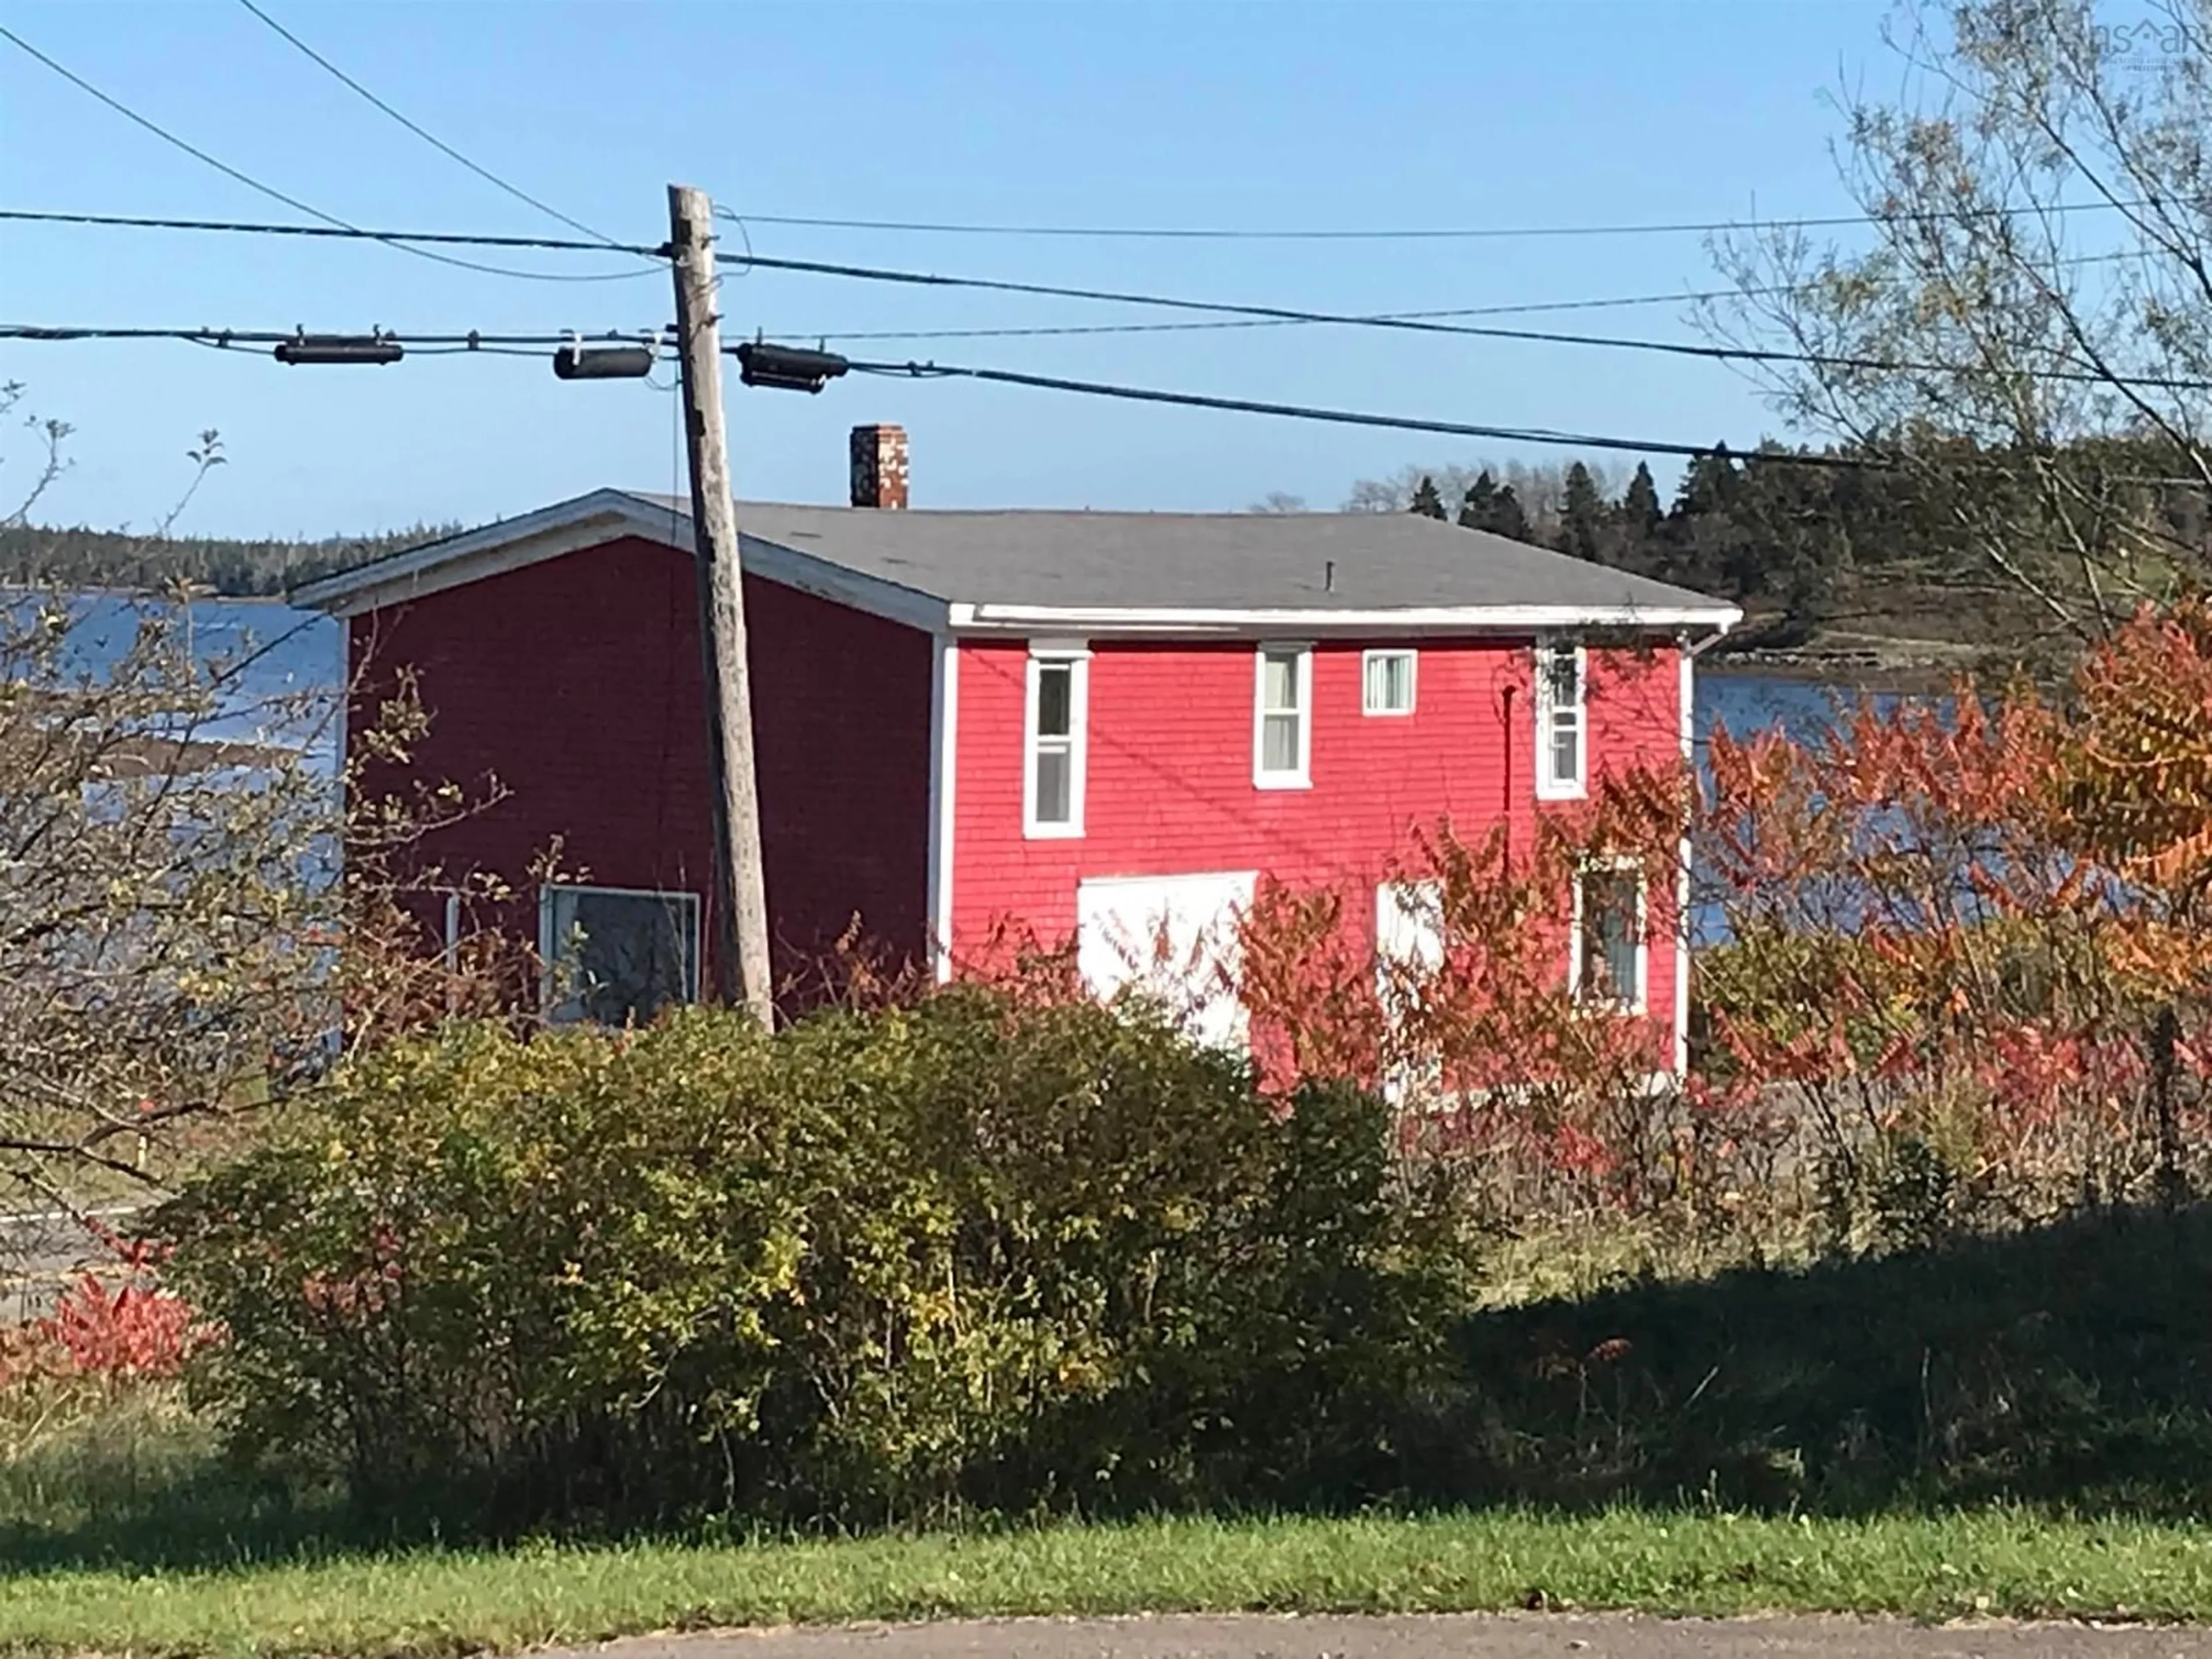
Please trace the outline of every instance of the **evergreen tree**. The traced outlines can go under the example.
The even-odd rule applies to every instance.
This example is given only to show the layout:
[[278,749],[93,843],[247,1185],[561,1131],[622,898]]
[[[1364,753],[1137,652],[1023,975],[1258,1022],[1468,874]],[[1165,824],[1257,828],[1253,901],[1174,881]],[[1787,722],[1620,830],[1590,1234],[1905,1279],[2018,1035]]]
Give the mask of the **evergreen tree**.
[[1490,512],[1490,522],[1482,527],[1514,540],[1529,540],[1529,526],[1526,514],[1512,486],[1509,483],[1499,489]]
[[1604,504],[1588,467],[1578,459],[1569,466],[1564,483],[1559,532],[1560,550],[1578,558],[1592,561],[1598,559]]
[[1639,542],[1649,538],[1657,532],[1664,514],[1649,465],[1639,462],[1620,503],[1621,519],[1630,535]]
[[1498,489],[1491,473],[1486,468],[1465,491],[1457,521],[1461,527],[1479,530],[1490,530]]
[[1441,520],[1446,517],[1446,512],[1440,495],[1431,477],[1425,475],[1421,478],[1408,510],[1413,514]]
[[1709,592],[1742,599],[1756,590],[1764,576],[1765,544],[1744,520],[1756,514],[1756,501],[1747,502],[1741,474],[1724,445],[1692,459],[1687,466],[1663,530],[1665,557],[1660,573],[1665,579]]
[[1727,513],[1735,506],[1741,480],[1734,460],[1724,444],[1708,454],[1693,458],[1686,470],[1674,506],[1677,518],[1693,520]]

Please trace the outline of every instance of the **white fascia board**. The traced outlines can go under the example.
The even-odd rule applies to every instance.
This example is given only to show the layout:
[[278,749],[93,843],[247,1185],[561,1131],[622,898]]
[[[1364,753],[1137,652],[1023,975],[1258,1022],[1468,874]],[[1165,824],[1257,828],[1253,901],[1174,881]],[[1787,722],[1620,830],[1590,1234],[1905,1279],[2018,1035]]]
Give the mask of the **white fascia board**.
[[[935,634],[946,632],[951,606],[944,599],[899,584],[857,572],[821,557],[744,532],[740,528],[742,569],[781,586],[823,598],[870,615]],[[684,550],[690,550],[688,538],[683,544]]]
[[1509,634],[1611,628],[1658,631],[1732,627],[1742,614],[1734,606],[1670,607],[1539,605],[1450,606],[1360,610],[1265,610],[1036,606],[956,604],[949,608],[949,623],[957,630],[969,633],[1027,634],[1049,630],[1079,634],[1209,635],[1266,638],[1292,631],[1304,636],[1423,635],[1460,632]]
[[286,601],[295,607],[323,610],[343,617],[374,609],[398,599],[440,590],[488,573],[483,562],[527,547],[528,556],[501,561],[495,568],[507,568],[550,556],[542,544],[553,539],[579,546],[569,532],[596,531],[603,537],[641,504],[617,491],[605,489],[515,518],[502,520],[289,589]]
[[[506,520],[294,589],[288,601],[343,617],[410,600],[630,535],[689,554],[693,549],[689,517],[617,490],[605,489],[515,519]],[[744,532],[739,526],[742,568],[763,579],[926,631],[945,630],[949,608],[944,600]]]

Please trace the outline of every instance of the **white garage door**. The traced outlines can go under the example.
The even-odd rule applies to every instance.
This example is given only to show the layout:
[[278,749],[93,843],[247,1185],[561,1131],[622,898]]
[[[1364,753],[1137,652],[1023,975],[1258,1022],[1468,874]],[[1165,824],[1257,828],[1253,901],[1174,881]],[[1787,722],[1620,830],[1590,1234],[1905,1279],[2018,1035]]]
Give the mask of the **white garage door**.
[[1105,996],[1133,984],[1155,995],[1203,1042],[1240,1046],[1245,1040],[1245,1013],[1235,990],[1239,969],[1237,925],[1254,893],[1256,875],[1249,872],[1153,877],[1102,878],[1081,882],[1078,889],[1079,968],[1094,993]]

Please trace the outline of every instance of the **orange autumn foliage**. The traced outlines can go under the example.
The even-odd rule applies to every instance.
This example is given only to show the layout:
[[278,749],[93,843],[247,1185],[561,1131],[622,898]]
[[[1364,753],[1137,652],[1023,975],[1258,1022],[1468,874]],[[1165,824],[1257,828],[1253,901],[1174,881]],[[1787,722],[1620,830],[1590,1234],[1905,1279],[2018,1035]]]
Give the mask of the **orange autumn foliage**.
[[[1656,771],[1603,778],[1585,805],[1542,815],[1534,836],[1461,838],[1447,823],[1421,831],[1386,875],[1424,892],[1442,954],[1412,964],[1370,950],[1334,895],[1264,884],[1242,932],[1243,990],[1261,1063],[1280,1077],[1343,1076],[1392,1087],[1407,1102],[1408,1138],[1479,1158],[1504,1202],[1517,1208],[1688,1203],[1711,1211],[1784,1166],[1819,1184],[1844,1226],[1878,1212],[1907,1231],[2178,1189],[2212,1158],[2212,605],[2194,601],[2136,618],[2087,658],[2063,697],[2016,682],[1992,693],[1963,680],[1948,701],[1864,700],[1818,737],[1713,735],[1701,788]],[[1653,1073],[1672,1071],[1663,1021],[1595,1017],[1569,991],[1565,968],[1575,872],[1616,857],[1639,863],[1648,883],[1647,948],[1675,944],[1680,838],[1686,824],[1697,846],[1695,906],[1713,935],[1697,951],[1695,1036],[1690,1073],[1655,1091]]]
[[2088,1198],[2115,1200],[2195,1178],[2209,1143],[2202,1063],[2212,1017],[2212,937],[2203,927],[2212,881],[2212,611],[2195,601],[2136,618],[2086,659],[2061,701],[2017,683],[1994,695],[1962,680],[1948,704],[1863,702],[1815,742],[1770,732],[1742,744],[1717,734],[1700,824],[1705,876],[1732,942],[1701,960],[1711,1073],[1744,1087],[1792,1090],[1837,1189],[1887,1180],[1908,1142],[1948,1212],[1986,1203],[2041,1213]]
[[1545,812],[1530,835],[1462,837],[1449,822],[1419,829],[1382,874],[1417,910],[1431,949],[1408,953],[1370,947],[1364,929],[1348,927],[1340,892],[1263,882],[1241,928],[1242,990],[1260,1063],[1279,1082],[1331,1076],[1385,1087],[1402,1103],[1407,1143],[1462,1160],[1486,1173],[1496,1204],[1510,1209],[1647,1205],[1745,1179],[1744,1154],[1771,1144],[1754,1102],[1711,1092],[1670,1092],[1663,1081],[1674,1067],[1671,1007],[1631,1012],[1601,1004],[1570,983],[1568,959],[1577,877],[1618,864],[1634,865],[1643,882],[1647,951],[1673,949],[1690,787],[1679,770],[1620,770],[1598,780],[1589,800]]

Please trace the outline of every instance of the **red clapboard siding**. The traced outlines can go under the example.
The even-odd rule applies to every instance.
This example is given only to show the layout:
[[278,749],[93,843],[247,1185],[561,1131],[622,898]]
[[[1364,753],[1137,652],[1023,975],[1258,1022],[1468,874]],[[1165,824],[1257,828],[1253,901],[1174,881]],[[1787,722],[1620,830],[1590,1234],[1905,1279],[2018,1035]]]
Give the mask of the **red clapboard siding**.
[[[980,948],[1001,922],[1025,928],[1047,945],[1066,939],[1076,927],[1076,884],[1085,878],[1255,870],[1292,884],[1341,887],[1346,925],[1363,945],[1372,945],[1376,884],[1416,827],[1449,817],[1468,840],[1486,835],[1504,817],[1525,843],[1535,814],[1532,641],[1433,638],[1418,641],[1416,711],[1408,718],[1362,714],[1362,642],[1321,643],[1313,649],[1310,789],[1260,789],[1253,782],[1255,649],[1251,643],[1144,644],[1094,641],[1089,674],[1087,782],[1082,838],[1027,840],[1022,833],[1026,643],[967,644],[959,648],[952,919],[953,953]],[[1671,644],[1647,652],[1591,652],[1589,728],[1593,769],[1679,755],[1679,654]],[[1654,872],[1647,998],[1655,1020],[1673,1022],[1672,882]]]
[[[534,859],[558,839],[562,867],[602,884],[694,890],[712,900],[711,812],[694,567],[690,556],[642,539],[625,538],[495,574],[351,621],[356,732],[404,665],[415,669],[433,724],[410,769],[413,779],[455,781],[473,793],[494,776],[505,795],[484,811],[425,838],[419,856],[453,872],[489,870],[520,885]],[[874,939],[917,956],[926,944],[932,645],[927,635],[748,574],[744,580],[768,902],[784,969],[814,959],[857,915]],[[386,772],[369,776],[372,792],[406,787]],[[532,894],[517,915],[516,926],[535,929]]]

